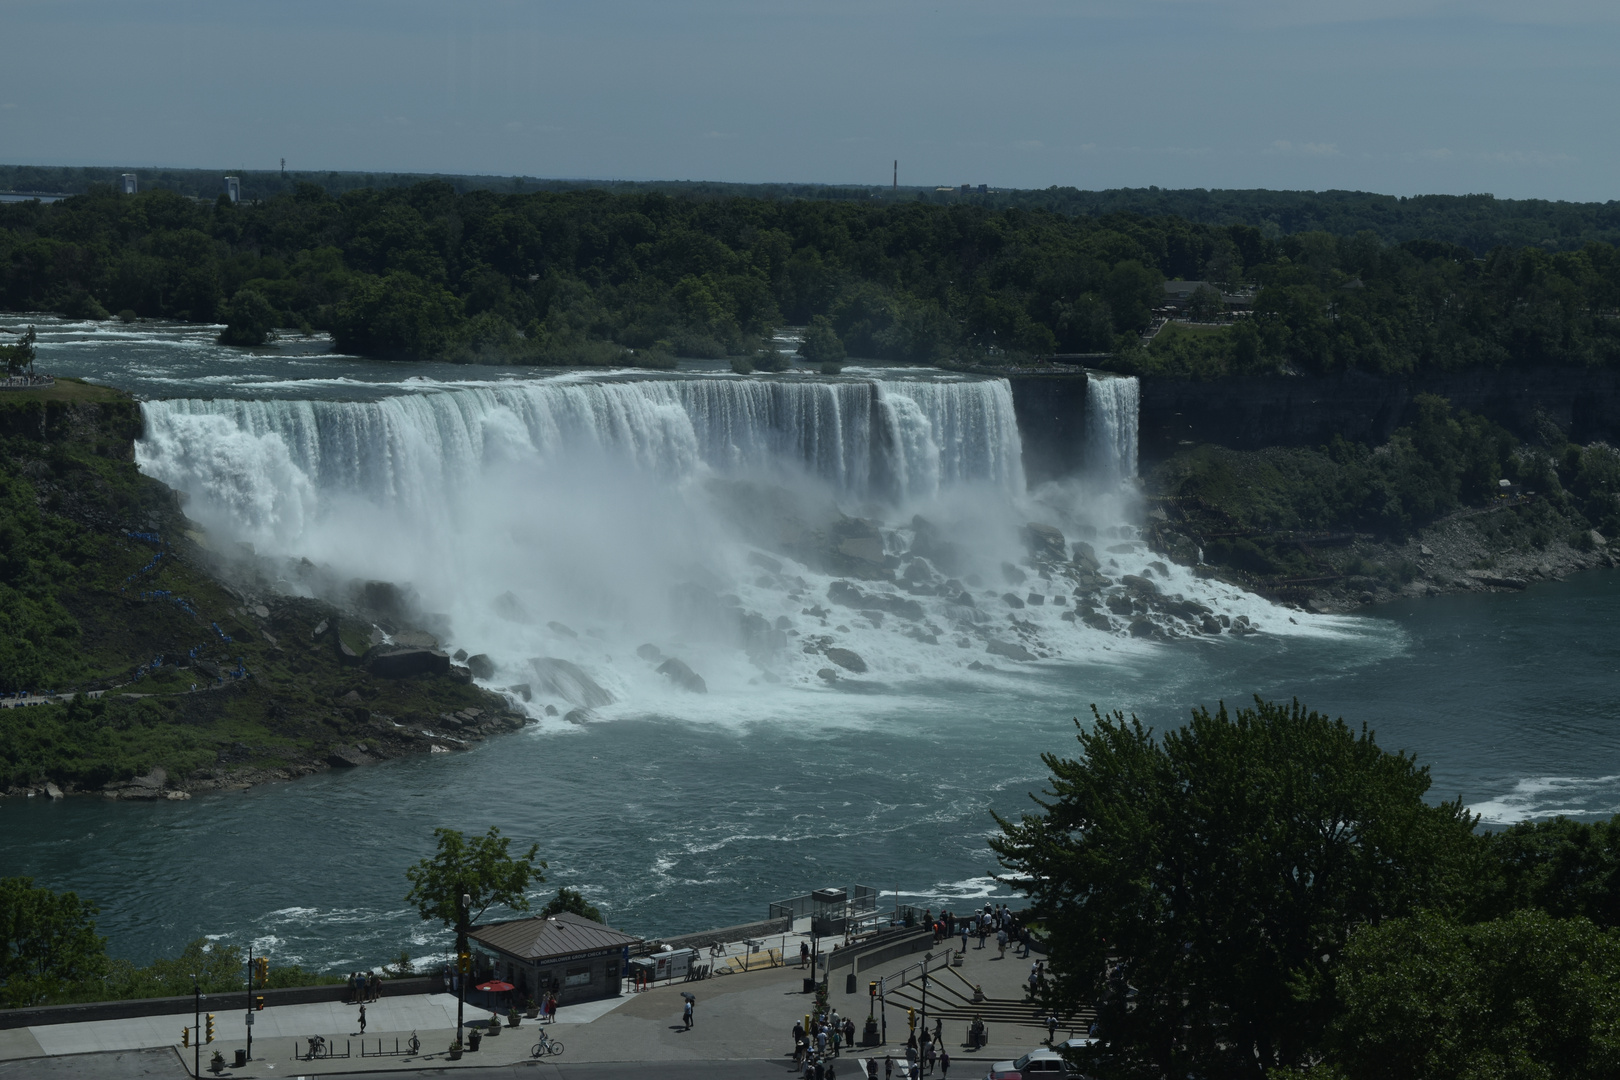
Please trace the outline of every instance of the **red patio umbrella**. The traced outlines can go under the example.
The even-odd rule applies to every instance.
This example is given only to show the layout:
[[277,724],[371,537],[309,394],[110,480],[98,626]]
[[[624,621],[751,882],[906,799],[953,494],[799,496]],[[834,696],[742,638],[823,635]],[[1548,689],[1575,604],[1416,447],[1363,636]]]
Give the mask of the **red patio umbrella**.
[[478,985],[474,988],[480,991],[491,992],[506,992],[514,989],[513,984],[503,981],[497,980],[493,980]]

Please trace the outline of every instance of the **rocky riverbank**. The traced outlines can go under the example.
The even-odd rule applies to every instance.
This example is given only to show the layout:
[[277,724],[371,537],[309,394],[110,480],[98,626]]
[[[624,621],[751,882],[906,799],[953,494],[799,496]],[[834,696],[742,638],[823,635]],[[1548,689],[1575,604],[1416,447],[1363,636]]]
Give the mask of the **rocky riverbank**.
[[0,690],[15,707],[0,709],[0,793],[8,796],[94,794],[117,799],[175,799],[419,753],[453,752],[523,726],[526,718],[508,708],[508,699],[472,683],[483,657],[448,656],[419,624],[408,598],[385,582],[349,582],[344,604],[285,596],[274,581],[289,569],[265,567],[247,551],[218,549],[183,513],[174,492],[135,470],[132,441],[140,432],[139,410],[126,395],[61,379],[55,387],[9,394],[0,405],[0,534],[8,538],[0,565],[0,604],[9,619],[0,646]]

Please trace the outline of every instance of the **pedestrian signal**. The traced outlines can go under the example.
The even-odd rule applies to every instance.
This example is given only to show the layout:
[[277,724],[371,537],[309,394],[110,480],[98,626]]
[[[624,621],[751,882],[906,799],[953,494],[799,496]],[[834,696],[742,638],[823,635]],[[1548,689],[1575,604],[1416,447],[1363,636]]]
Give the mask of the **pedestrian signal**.
[[206,1043],[212,1043],[215,1039],[215,1015],[211,1013],[206,1014]]
[[265,1007],[265,998],[261,995],[255,997],[255,1007],[256,1011],[262,1011]]
[[878,984],[875,980],[874,981],[869,982],[869,996],[874,998],[877,996]]
[[191,1028],[189,1026],[182,1028],[182,1046],[186,1048],[190,1048],[190,1036]]

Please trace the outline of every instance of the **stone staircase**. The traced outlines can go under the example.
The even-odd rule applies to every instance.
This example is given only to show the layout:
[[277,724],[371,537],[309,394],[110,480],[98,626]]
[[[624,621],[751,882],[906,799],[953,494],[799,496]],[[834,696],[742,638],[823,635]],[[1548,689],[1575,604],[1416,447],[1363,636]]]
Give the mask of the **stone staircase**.
[[[952,966],[931,973],[928,980],[927,1011],[930,1022],[935,1018],[950,1022],[970,1023],[976,1015],[990,1028],[1013,1026],[1035,1028],[1045,1032],[1048,1013],[1026,997],[1016,999],[987,997],[974,1001],[975,987]],[[1060,1037],[1083,1035],[1095,1019],[1095,1010],[1088,1007],[1071,1013],[1058,1013]],[[923,991],[921,982],[911,982],[888,993],[889,1005],[923,1010]]]

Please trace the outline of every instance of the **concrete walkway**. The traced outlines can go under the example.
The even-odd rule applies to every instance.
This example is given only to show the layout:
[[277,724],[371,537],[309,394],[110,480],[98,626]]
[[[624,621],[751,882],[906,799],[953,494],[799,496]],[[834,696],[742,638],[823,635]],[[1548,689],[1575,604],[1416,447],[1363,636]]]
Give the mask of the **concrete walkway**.
[[[664,983],[650,990],[561,1008],[547,1035],[564,1042],[565,1053],[543,1059],[542,1075],[564,1066],[620,1062],[665,1062],[674,1066],[718,1061],[759,1062],[761,1076],[791,1067],[791,1028],[813,1005],[796,962],[787,966],[718,976],[702,981]],[[221,1075],[257,1078],[449,1069],[536,1068],[530,1057],[539,1024],[527,1019],[452,1063],[446,1052],[455,1034],[456,999],[448,993],[383,999],[367,1006],[367,1032],[363,1041],[358,1033],[358,1007],[333,1003],[281,1006],[254,1013],[254,1060],[241,1069],[227,1067]],[[187,1014],[0,1031],[0,1064],[9,1069],[29,1059],[170,1047],[190,1066],[193,1051],[179,1048],[181,1030],[193,1021]],[[983,951],[970,946],[961,974],[992,998],[1021,999],[1030,961],[1016,959],[1011,951],[1001,960],[993,943]],[[947,1043],[964,1076],[982,1075],[981,1063],[1013,1057],[1038,1045],[1045,1031],[1006,1024],[991,1025],[991,1043],[975,1053],[956,1054],[960,1025],[947,1024]],[[201,1054],[204,1071],[216,1048],[230,1061],[245,1042],[246,1026],[240,995],[231,995],[232,1007],[215,1003],[216,1041]],[[864,984],[867,976],[895,972],[922,959],[919,953],[865,974],[856,994],[844,994],[843,968],[833,977],[829,1004],[862,1026],[872,1005]],[[888,1045],[876,1053],[892,1052],[902,1061],[906,1029],[905,1008],[888,1007]],[[352,1056],[299,1061],[311,1035],[323,1035],[336,1052]],[[845,1054],[839,1073],[855,1078],[857,1061],[874,1051],[859,1048]],[[393,1055],[396,1041],[403,1047],[414,1030],[421,1042],[420,1056]],[[683,991],[695,995],[694,1027],[688,1031],[682,1021]],[[467,1020],[488,1020],[490,1013],[468,1007]],[[797,936],[789,934],[790,956],[797,956]]]

